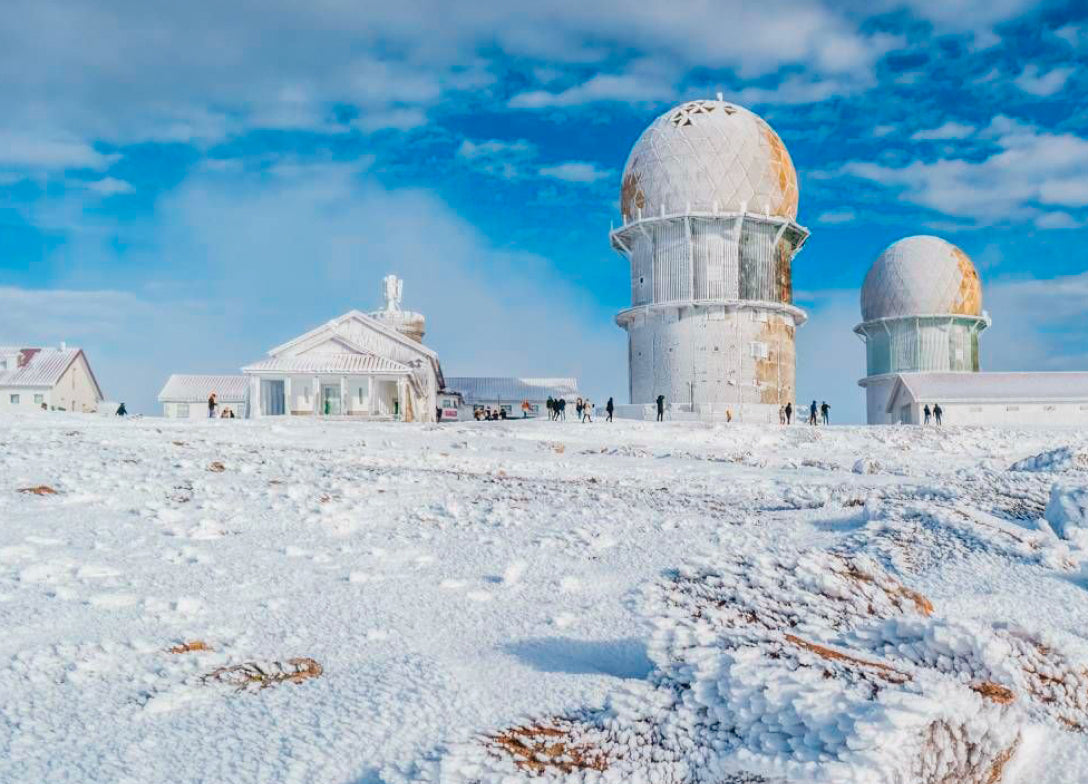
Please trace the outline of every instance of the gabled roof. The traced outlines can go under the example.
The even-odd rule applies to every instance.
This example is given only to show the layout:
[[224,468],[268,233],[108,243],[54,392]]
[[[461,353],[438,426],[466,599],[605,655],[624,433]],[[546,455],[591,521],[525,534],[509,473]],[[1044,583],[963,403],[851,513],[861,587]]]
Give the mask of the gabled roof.
[[402,334],[395,329],[364,313],[354,309],[321,325],[291,340],[272,349],[268,352],[268,356],[275,356],[293,348],[304,345],[312,340],[330,332],[335,332],[335,328],[346,321],[357,320],[392,339],[431,358],[437,366],[437,354],[426,346]]
[[366,353],[344,353],[309,355],[287,357],[275,356],[250,364],[242,369],[244,373],[260,373],[264,372],[287,373],[321,373],[355,375],[368,375],[388,373],[395,374],[406,374],[412,370],[406,365],[368,352]]
[[460,393],[466,403],[502,400],[506,401],[543,400],[549,397],[558,398],[572,398],[578,396],[577,379],[557,377],[551,378],[496,377],[448,377],[444,389]]
[[246,399],[249,386],[249,379],[241,375],[195,375],[173,374],[168,379],[158,397],[159,402],[206,402],[211,394],[215,391],[220,402],[240,402]]
[[1088,372],[948,372],[944,373],[908,373],[898,374],[886,407],[886,413],[894,412],[899,397],[907,393],[914,401],[927,403],[988,402],[1088,402]]
[[0,387],[20,388],[51,388],[55,386],[67,370],[79,357],[83,357],[99,400],[105,399],[101,389],[82,350],[77,348],[28,348],[0,347],[0,356],[16,356],[16,366],[0,371]]

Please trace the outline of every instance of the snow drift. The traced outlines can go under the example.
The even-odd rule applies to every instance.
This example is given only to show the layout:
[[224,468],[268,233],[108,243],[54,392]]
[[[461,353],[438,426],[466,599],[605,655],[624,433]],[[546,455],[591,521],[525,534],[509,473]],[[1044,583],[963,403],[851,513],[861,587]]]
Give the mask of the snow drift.
[[938,617],[928,599],[897,581],[869,559],[823,552],[784,555],[761,552],[705,558],[669,572],[641,592],[634,604],[651,628],[649,654],[656,667],[648,680],[614,695],[603,710],[527,722],[453,749],[442,763],[440,780],[452,782],[506,782],[538,777],[554,781],[692,782],[854,782],[858,784],[997,784],[1017,751],[1027,726],[1038,721],[1080,732],[1088,726],[1088,672],[1046,640],[1007,626]]

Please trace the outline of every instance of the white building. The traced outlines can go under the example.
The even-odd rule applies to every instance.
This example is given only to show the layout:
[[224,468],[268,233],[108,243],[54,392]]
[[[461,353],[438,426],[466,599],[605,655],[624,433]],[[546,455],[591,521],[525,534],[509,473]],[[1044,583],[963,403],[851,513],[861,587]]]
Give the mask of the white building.
[[216,417],[227,411],[232,411],[238,419],[247,417],[248,396],[250,383],[245,375],[189,375],[175,374],[170,376],[157,398],[163,407],[163,416],[167,418],[199,419],[208,417],[207,401],[212,393],[216,394],[217,404]]
[[95,412],[104,397],[84,352],[77,348],[69,348],[63,343],[58,347],[30,348],[0,347],[0,410],[55,410],[85,412]]
[[421,343],[424,327],[423,316],[400,310],[402,284],[394,275],[384,279],[386,307],[369,315],[353,310],[269,351],[267,357],[241,369],[249,379],[250,416],[308,415],[349,416],[431,422],[436,419],[437,395],[444,383],[437,355]]
[[[466,377],[451,377],[446,380],[446,390],[458,393],[463,402],[463,412],[458,412],[458,419],[471,419],[477,410],[505,411],[509,418],[521,418],[523,414],[523,404],[528,403],[528,417],[547,416],[546,402],[549,397],[554,399],[565,398],[571,406],[579,396],[577,380],[573,378]],[[452,418],[444,411],[443,419]]]
[[986,373],[953,372],[949,373],[907,373],[895,374],[884,412],[886,421],[908,424],[923,424],[925,407],[940,403],[944,425],[1047,425],[1070,424],[1083,425],[1088,423],[1088,372],[1000,372]]
[[624,172],[620,197],[623,225],[610,233],[613,248],[630,260],[631,306],[618,314],[615,321],[629,332],[629,406],[617,406],[617,415],[643,418],[659,395],[664,395],[673,414],[702,419],[723,419],[729,409],[740,420],[777,422],[779,406],[795,400],[795,331],[807,315],[792,304],[791,265],[809,232],[796,222],[799,193],[796,174],[787,149],[773,129],[756,114],[721,99],[686,102],[660,116],[646,129],[631,151]]

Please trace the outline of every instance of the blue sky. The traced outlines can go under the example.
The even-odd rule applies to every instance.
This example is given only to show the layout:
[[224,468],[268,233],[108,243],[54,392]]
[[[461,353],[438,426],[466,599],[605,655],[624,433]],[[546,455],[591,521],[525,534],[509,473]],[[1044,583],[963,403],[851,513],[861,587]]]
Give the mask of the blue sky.
[[643,127],[676,101],[720,92],[766,117],[789,148],[801,180],[800,220],[813,234],[794,264],[797,301],[811,312],[799,335],[799,399],[826,398],[841,421],[863,418],[864,349],[850,328],[859,320],[857,292],[868,266],[887,244],[907,234],[936,233],[963,247],[980,268],[994,325],[983,337],[983,369],[1088,369],[1086,241],[1088,230],[1088,8],[1007,0],[680,2],[631,5],[608,0],[514,0],[501,4],[427,2],[361,3],[336,0],[161,4],[124,0],[8,0],[0,42],[0,343],[47,344],[63,340],[85,347],[108,395],[146,413],[169,372],[232,372],[267,349],[352,307],[377,307],[382,275],[395,271],[405,279],[405,305],[428,316],[428,338],[449,374],[577,375],[595,398],[626,394],[626,341],[612,316],[629,302],[628,267],[607,243],[624,159]]

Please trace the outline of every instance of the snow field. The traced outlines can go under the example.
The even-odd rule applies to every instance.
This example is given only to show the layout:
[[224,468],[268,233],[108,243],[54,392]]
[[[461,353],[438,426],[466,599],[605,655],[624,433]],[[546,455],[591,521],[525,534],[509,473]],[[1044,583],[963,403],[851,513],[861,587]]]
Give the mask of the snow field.
[[[1088,747],[1061,722],[1082,708],[1078,682],[1062,693],[1069,715],[1029,706],[1030,677],[1006,662],[1014,650],[1051,675],[1036,682],[1053,689],[1084,662],[1081,635],[1088,619],[1079,567],[1082,544],[1056,519],[1039,524],[1058,480],[1077,490],[1076,470],[1009,471],[1013,463],[1053,449],[1083,450],[1088,440],[1083,431],[708,426],[697,424],[515,422],[418,425],[302,421],[224,422],[113,421],[61,414],[0,418],[0,691],[0,781],[214,781],[377,782],[528,780],[536,773],[559,780],[715,781],[808,776],[868,782],[922,757],[933,715],[946,723],[927,743],[950,751],[925,770],[955,770],[957,742],[997,757],[1018,743],[1003,780],[1075,782]],[[781,563],[794,564],[785,598],[766,610],[798,612],[799,640],[909,672],[909,683],[878,682],[883,697],[871,700],[872,667],[836,662],[841,678],[803,679],[827,665],[826,651],[786,641],[777,626],[748,646],[744,631],[689,627],[670,597],[683,570],[751,592],[750,603],[776,593],[757,581],[782,572]],[[933,617],[898,613],[842,627],[829,564],[865,562],[869,573],[920,592],[937,607]],[[529,769],[510,753],[536,732],[554,749],[558,716],[578,733],[567,769]],[[222,668],[255,665],[263,675],[298,672],[290,660],[307,658],[321,666],[318,676],[272,683],[207,678]],[[994,678],[1019,696],[1004,706],[969,688],[980,678]],[[706,730],[711,713],[739,729],[727,743]],[[596,770],[618,743],[627,762]],[[192,640],[205,642],[208,650],[167,651]],[[56,494],[20,493],[43,485]]]

